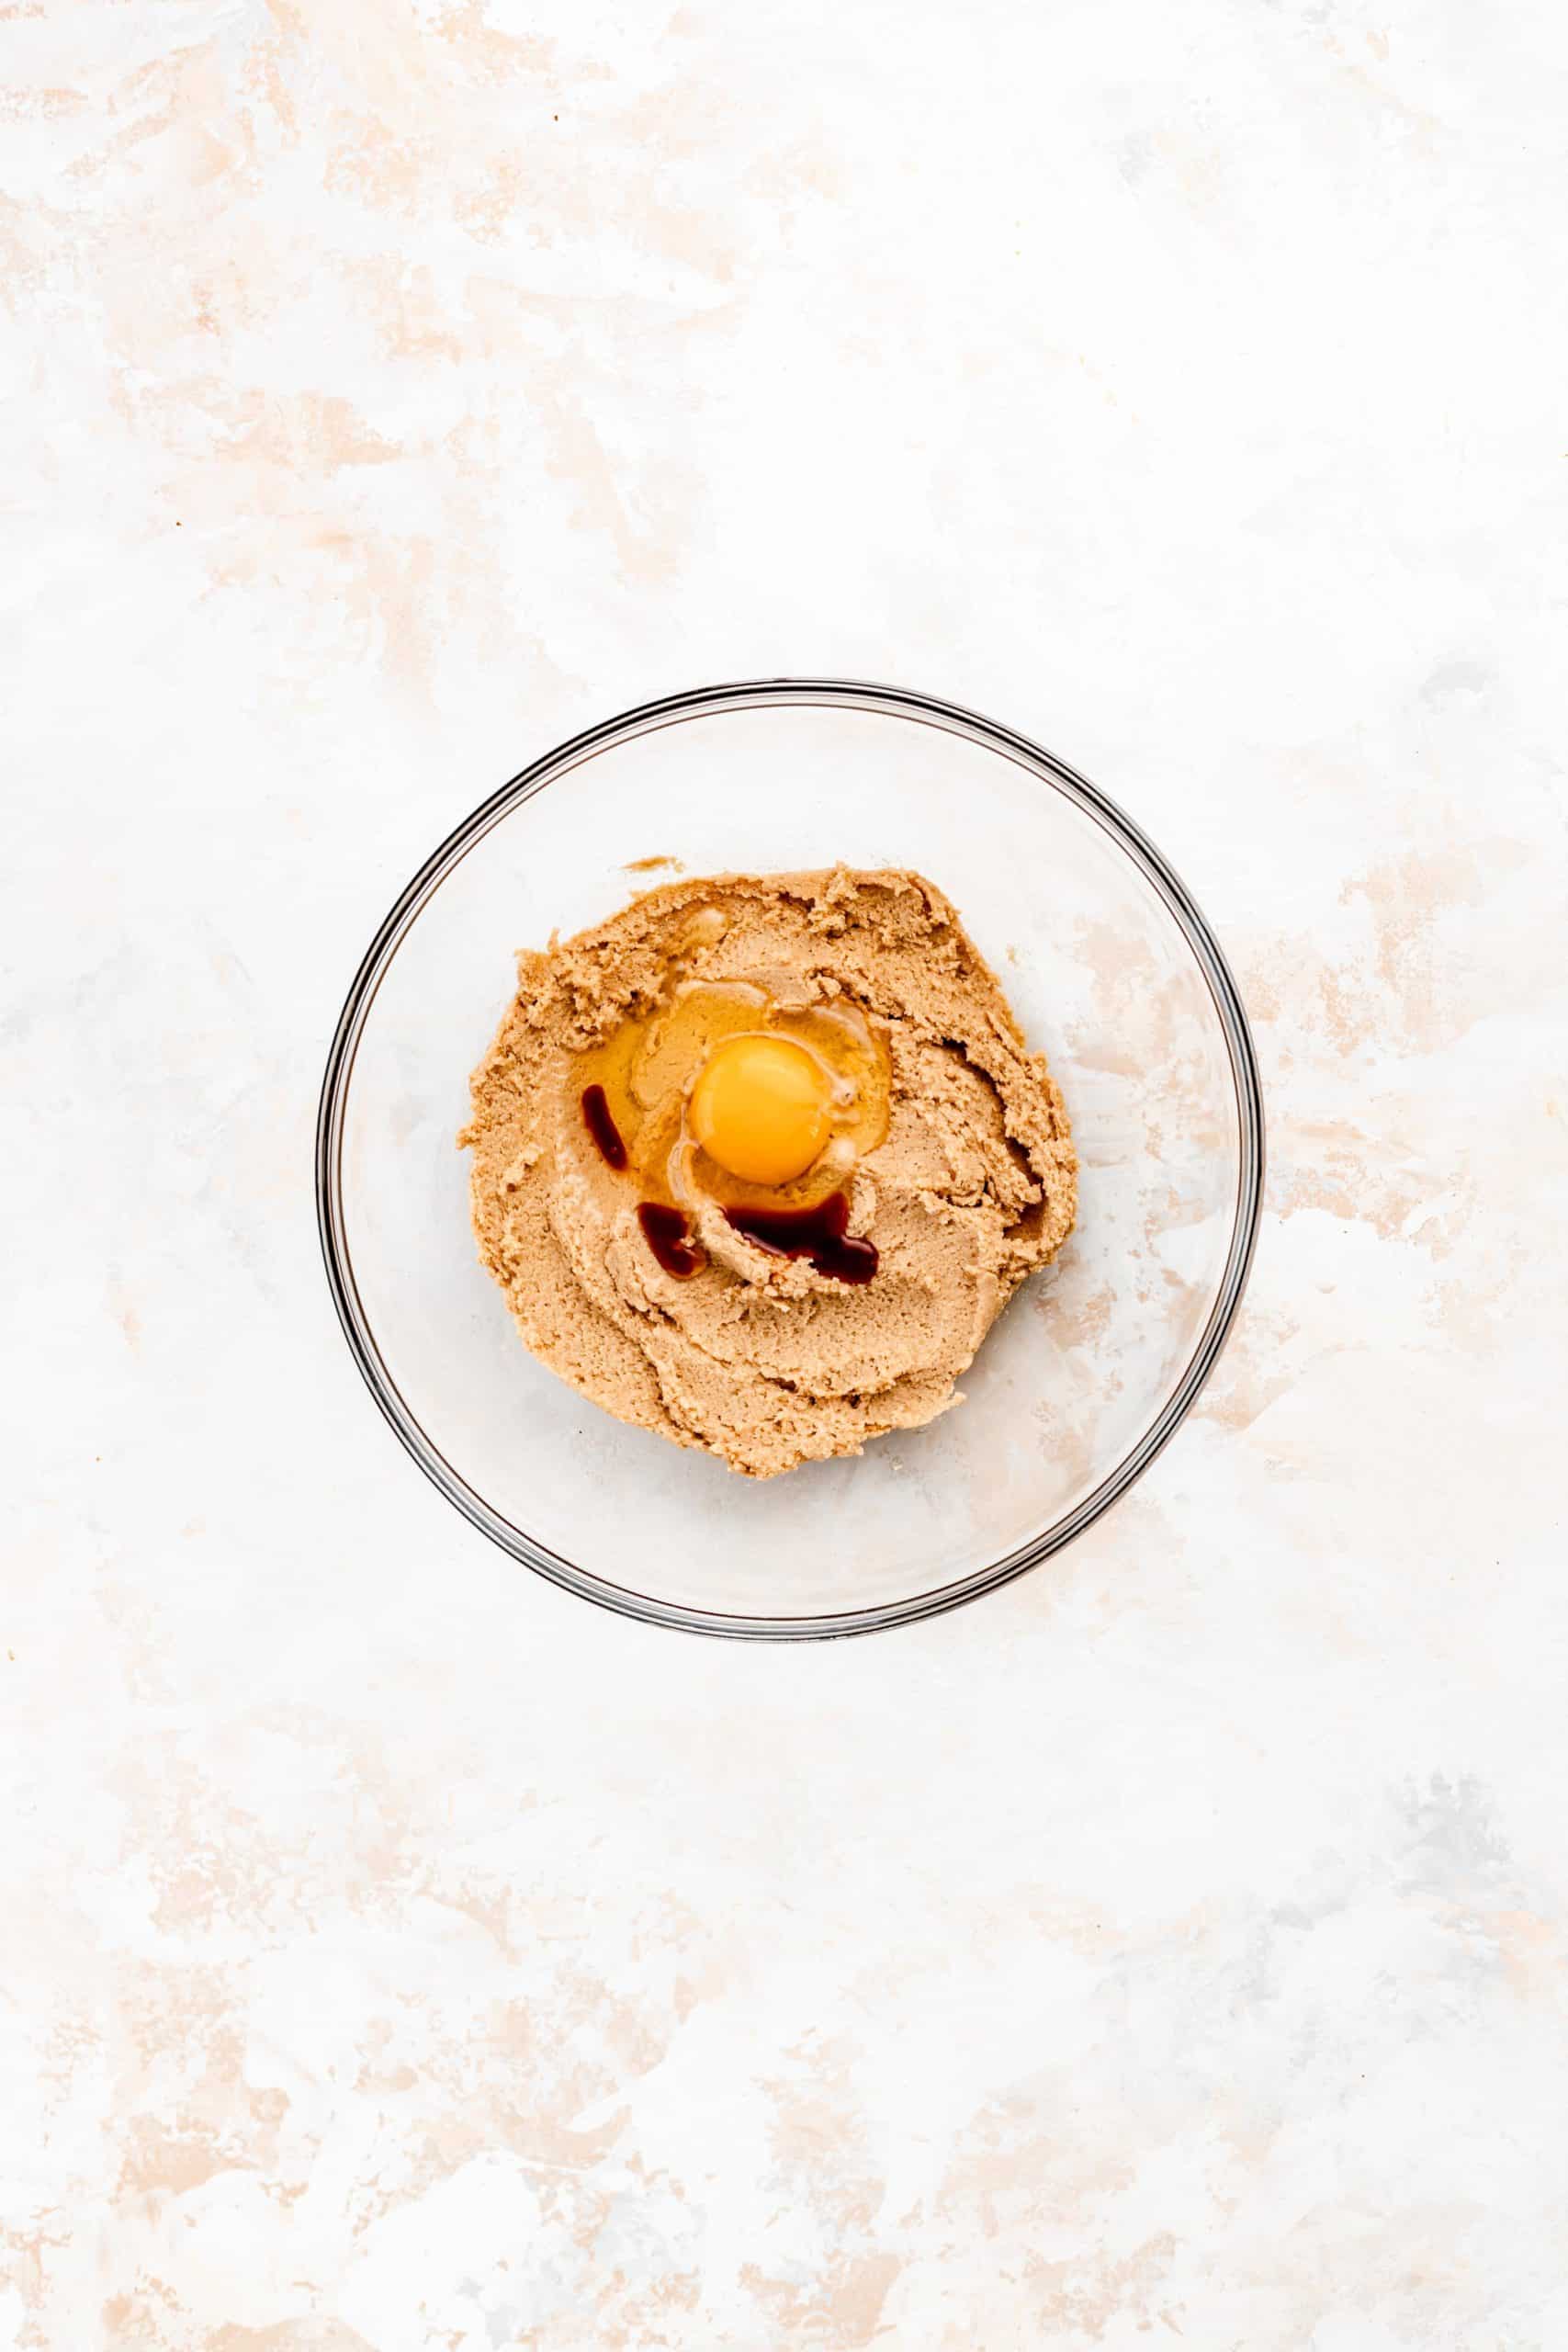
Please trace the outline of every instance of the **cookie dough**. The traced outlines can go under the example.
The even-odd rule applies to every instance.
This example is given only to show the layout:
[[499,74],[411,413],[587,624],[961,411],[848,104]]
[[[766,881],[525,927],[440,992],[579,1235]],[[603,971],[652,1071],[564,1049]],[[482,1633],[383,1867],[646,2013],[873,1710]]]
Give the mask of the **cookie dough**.
[[[604,922],[518,959],[518,993],[472,1080],[471,1207],[481,1261],[500,1283],[525,1342],[552,1370],[608,1412],[760,1478],[861,1449],[868,1438],[924,1424],[959,1399],[956,1384],[1005,1303],[1065,1242],[1076,1216],[1076,1159],[1063,1099],[1041,1055],[1029,1053],[995,978],[941,891],[911,871],[829,871],[683,880],[649,891]],[[728,1027],[802,1039],[834,1076],[832,1135],[814,1169],[778,1194],[731,1185],[690,1133],[694,1037],[715,1030],[716,1006]],[[740,1231],[731,1218],[767,1201],[817,1203],[836,1187],[829,1207],[863,1243],[874,1274],[840,1279]],[[636,1129],[613,1166],[584,1111],[590,1080],[603,1076]],[[672,1273],[650,1247],[651,1219],[683,1216],[694,1272]]]

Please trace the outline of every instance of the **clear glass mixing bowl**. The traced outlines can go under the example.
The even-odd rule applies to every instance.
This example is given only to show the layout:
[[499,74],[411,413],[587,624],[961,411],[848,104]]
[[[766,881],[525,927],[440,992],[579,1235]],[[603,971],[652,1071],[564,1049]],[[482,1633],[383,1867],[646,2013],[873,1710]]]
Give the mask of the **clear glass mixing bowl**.
[[[1190,1408],[1235,1317],[1257,1234],[1265,1141],[1256,1060],[1235,981],[1203,918],[1155,847],[1092,786],[1030,741],[973,714],[912,693],[845,682],[779,680],[681,694],[607,721],[538,760],[468,817],[418,872],[381,926],[355,978],[328,1057],[318,1128],[317,1193],[326,1268],[344,1329],[374,1397],[411,1454],[460,1511],[521,1562],[588,1599],[665,1625],[762,1638],[823,1637],[886,1627],[956,1606],[1034,1566],[1090,1525],[1145,1469]],[[514,989],[513,952],[604,917],[649,880],[626,869],[643,857],[677,859],[693,874],[851,865],[918,868],[949,894],[1064,1088],[1080,1157],[1080,1223],[1055,1266],[1029,1283],[995,1326],[962,1384],[965,1401],[926,1429],[876,1440],[863,1454],[757,1483],[608,1417],[547,1372],[521,1345],[500,1292],[479,1264],[468,1216],[468,1160],[454,1143],[468,1111],[468,1080]]]

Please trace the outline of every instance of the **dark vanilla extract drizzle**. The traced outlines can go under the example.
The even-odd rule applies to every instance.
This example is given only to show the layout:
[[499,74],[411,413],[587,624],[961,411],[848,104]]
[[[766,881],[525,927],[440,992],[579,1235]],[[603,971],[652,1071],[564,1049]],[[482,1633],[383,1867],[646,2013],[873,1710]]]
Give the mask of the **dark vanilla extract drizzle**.
[[807,1209],[796,1210],[741,1207],[725,1209],[726,1221],[737,1231],[766,1251],[793,1258],[805,1257],[819,1274],[849,1284],[869,1283],[878,1268],[878,1250],[868,1238],[848,1235],[849,1201],[840,1190]]
[[614,1170],[624,1170],[628,1163],[627,1152],[610,1109],[604,1087],[594,1083],[582,1091],[581,1102],[585,1125],[605,1161]]
[[679,1208],[645,1200],[637,1208],[637,1217],[644,1236],[660,1266],[675,1278],[686,1279],[699,1272],[706,1262],[705,1252],[691,1237],[686,1217]]

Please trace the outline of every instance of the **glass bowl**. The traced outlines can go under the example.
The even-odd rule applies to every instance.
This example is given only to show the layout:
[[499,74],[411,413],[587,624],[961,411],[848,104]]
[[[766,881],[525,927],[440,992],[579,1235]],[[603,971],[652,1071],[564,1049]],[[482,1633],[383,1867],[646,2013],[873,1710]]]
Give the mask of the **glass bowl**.
[[[1258,1077],[1244,1010],[1220,947],[1184,887],[1137,829],[1095,788],[1031,741],[971,713],[911,692],[845,682],[780,680],[687,692],[611,718],[538,760],[468,817],[415,875],[377,933],[348,993],[324,1074],[317,1141],[318,1210],[328,1275],[346,1338],[379,1408],[425,1474],[474,1524],[529,1567],[587,1598],[644,1620],[707,1633],[778,1639],[844,1635],[919,1619],[972,1599],[1035,1566],[1095,1521],[1145,1468],[1190,1408],[1235,1317],[1257,1234],[1265,1148]],[[949,895],[1064,1089],[1080,1158],[1080,1222],[1055,1265],[1029,1282],[996,1324],[961,1384],[965,1401],[925,1429],[876,1439],[863,1454],[757,1482],[609,1417],[549,1374],[521,1344],[499,1289],[480,1267],[468,1218],[468,1159],[454,1140],[468,1114],[468,1081],[514,989],[513,952],[602,919],[661,874],[626,870],[656,857],[701,873],[898,865],[921,871]]]

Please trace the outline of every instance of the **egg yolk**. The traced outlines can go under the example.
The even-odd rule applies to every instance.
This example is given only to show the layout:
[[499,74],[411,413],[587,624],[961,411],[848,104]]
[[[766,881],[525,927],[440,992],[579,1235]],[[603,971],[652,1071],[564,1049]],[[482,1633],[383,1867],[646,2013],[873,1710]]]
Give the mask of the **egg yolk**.
[[690,1096],[690,1131],[709,1157],[734,1177],[760,1185],[784,1185],[804,1173],[821,1152],[830,1134],[830,1080],[811,1053],[785,1037],[746,1034],[733,1036],[718,1046],[705,1064]]

